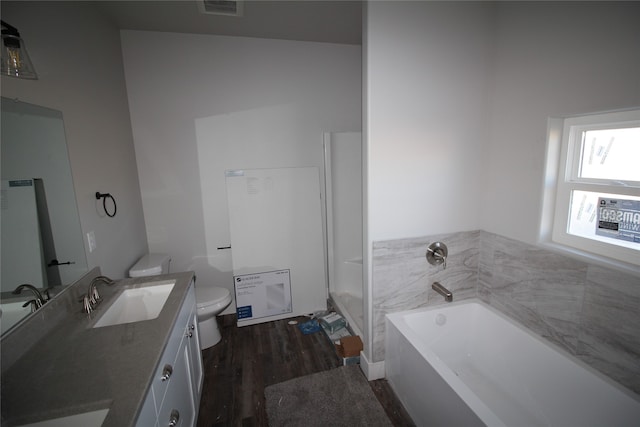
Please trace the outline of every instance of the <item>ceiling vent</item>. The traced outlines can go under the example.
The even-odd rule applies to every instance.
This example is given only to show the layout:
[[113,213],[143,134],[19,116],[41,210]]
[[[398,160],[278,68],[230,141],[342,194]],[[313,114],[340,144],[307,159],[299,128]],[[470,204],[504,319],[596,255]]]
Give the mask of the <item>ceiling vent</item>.
[[198,7],[200,12],[206,14],[233,16],[243,16],[243,0],[197,0]]

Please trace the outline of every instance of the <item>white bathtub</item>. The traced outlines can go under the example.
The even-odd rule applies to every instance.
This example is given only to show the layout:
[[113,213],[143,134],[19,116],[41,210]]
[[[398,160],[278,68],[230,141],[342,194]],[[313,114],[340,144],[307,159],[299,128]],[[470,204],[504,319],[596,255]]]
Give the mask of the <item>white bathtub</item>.
[[479,300],[469,300],[437,307],[390,314],[386,317],[385,369],[387,378],[396,394],[418,426],[472,426],[477,425],[500,426],[640,426],[640,399],[636,395],[543,340]]

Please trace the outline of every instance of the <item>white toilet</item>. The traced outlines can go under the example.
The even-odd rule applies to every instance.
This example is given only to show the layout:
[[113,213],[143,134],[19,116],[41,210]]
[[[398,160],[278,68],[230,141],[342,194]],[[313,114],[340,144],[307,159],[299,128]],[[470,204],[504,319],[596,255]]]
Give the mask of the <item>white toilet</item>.
[[221,340],[221,336],[216,317],[219,314],[228,307],[232,300],[231,295],[228,289],[220,287],[208,286],[196,286],[197,315],[200,335],[201,347],[202,350],[213,346]]
[[[200,346],[202,350],[211,347],[216,344],[221,340],[221,336],[218,326],[216,316],[224,310],[232,301],[231,295],[228,289],[219,287],[209,286],[202,284],[196,284],[195,291],[196,289],[197,314],[199,328],[200,342]],[[135,277],[150,276],[169,273],[170,256],[165,254],[145,254],[129,271],[129,277]]]

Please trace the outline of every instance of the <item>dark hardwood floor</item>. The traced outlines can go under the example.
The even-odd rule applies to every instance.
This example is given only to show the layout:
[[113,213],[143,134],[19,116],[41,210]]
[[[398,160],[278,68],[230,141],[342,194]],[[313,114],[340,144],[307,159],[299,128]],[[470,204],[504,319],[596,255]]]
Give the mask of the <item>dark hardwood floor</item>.
[[[236,327],[235,315],[218,316],[223,339],[216,346],[203,351],[204,382],[197,427],[238,426],[268,426],[265,404],[264,390],[267,386],[302,376],[338,367],[341,363],[329,339],[321,332],[303,336],[296,325],[289,325],[289,320],[307,321],[305,317],[275,321],[241,328]],[[412,421],[392,391],[385,379],[368,382],[395,426],[412,426]]]

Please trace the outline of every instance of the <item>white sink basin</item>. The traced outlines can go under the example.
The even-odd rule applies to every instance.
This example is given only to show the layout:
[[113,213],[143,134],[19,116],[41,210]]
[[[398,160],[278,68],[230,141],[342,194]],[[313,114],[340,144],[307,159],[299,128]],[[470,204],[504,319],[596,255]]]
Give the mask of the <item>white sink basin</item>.
[[52,419],[21,426],[22,427],[97,427],[101,426],[109,411],[109,409],[104,409],[53,419]]
[[154,319],[158,317],[169,295],[175,284],[175,281],[160,281],[147,283],[139,287],[125,289],[116,299],[113,303],[100,317],[93,327],[95,328]]

